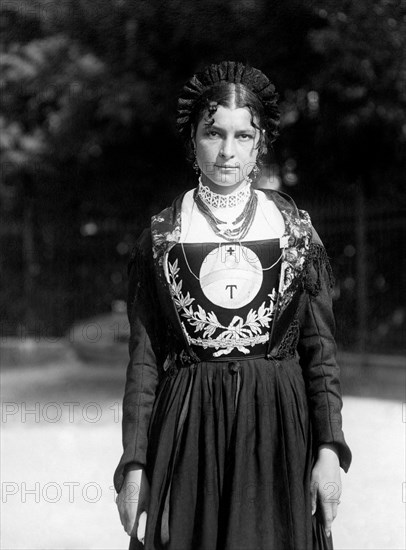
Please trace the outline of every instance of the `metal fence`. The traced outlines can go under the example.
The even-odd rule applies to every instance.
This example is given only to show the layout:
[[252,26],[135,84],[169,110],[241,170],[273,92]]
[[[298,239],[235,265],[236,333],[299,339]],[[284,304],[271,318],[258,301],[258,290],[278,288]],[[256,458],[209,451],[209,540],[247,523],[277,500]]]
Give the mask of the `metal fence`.
[[406,349],[406,209],[399,204],[384,204],[355,197],[353,201],[335,199],[327,202],[310,201],[304,207],[310,212],[312,220],[326,247],[333,269],[336,281],[334,292],[334,304],[337,326],[337,340],[342,349],[355,350],[367,353],[377,353],[404,354]]

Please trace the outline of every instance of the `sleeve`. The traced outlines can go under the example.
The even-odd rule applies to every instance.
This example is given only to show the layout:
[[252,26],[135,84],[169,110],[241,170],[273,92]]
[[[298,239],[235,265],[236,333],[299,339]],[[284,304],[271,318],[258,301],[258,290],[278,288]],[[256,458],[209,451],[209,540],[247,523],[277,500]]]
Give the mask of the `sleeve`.
[[352,456],[343,434],[341,413],[342,407],[340,380],[340,369],[336,362],[335,323],[332,305],[332,294],[333,280],[331,268],[324,247],[319,240],[317,234],[310,246],[310,254],[304,267],[303,288],[303,301],[299,313],[300,333],[298,347],[301,365],[307,389],[312,425],[314,444],[316,448],[323,444],[333,444],[337,450],[342,469],[347,472],[350,465]]
[[159,376],[160,325],[159,312],[153,269],[152,254],[147,254],[143,245],[147,232],[144,232],[133,249],[128,268],[129,281],[128,286],[127,312],[130,325],[130,332],[129,351],[130,359],[127,367],[126,382],[123,400],[122,433],[123,453],[114,475],[114,484],[116,491],[120,492],[127,471],[137,468],[145,468],[148,443],[148,428],[154,402]]

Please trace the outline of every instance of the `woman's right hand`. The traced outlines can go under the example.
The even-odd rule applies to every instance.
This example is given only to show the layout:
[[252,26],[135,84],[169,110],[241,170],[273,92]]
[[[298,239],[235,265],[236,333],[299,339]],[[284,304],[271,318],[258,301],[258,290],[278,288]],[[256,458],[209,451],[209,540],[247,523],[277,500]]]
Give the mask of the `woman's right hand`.
[[150,495],[150,489],[148,479],[143,469],[131,470],[126,474],[123,485],[116,499],[121,522],[127,534],[133,537],[137,537],[137,530],[139,517],[143,511],[148,512],[148,508]]

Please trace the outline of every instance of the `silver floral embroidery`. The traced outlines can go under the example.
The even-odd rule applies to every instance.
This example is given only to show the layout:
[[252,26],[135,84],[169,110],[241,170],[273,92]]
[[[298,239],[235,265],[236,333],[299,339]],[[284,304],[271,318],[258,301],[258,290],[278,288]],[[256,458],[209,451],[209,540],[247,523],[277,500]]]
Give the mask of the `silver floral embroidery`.
[[[190,345],[202,346],[204,349],[215,348],[214,357],[229,354],[234,348],[245,354],[249,353],[248,347],[252,347],[258,344],[267,342],[269,338],[269,332],[263,333],[263,328],[268,329],[273,318],[277,294],[275,289],[268,295],[270,299],[269,307],[265,305],[265,300],[260,306],[257,311],[250,309],[245,320],[239,316],[234,316],[228,327],[221,324],[214,312],[207,312],[198,304],[195,310],[192,305],[195,300],[188,291],[185,296],[182,291],[183,280],[179,280],[179,273],[178,260],[176,259],[172,265],[169,261],[169,282],[172,295],[176,306],[181,315],[189,325],[194,327],[195,333],[201,332],[203,334],[197,338],[192,338],[188,332],[183,321],[181,326]],[[216,331],[220,331],[215,335]]]

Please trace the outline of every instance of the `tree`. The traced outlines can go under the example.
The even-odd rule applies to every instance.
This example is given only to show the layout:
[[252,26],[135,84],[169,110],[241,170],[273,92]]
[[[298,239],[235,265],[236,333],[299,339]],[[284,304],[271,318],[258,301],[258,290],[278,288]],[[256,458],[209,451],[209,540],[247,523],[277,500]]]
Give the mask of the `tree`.
[[[66,0],[57,3],[44,0],[3,3],[1,35],[2,69],[1,125],[2,129],[0,194],[8,229],[3,241],[13,254],[13,260],[2,263],[9,283],[0,300],[16,323],[31,300],[31,318],[49,318],[49,308],[39,313],[46,301],[54,312],[52,301],[40,299],[51,289],[73,302],[77,288],[83,288],[83,304],[72,314],[66,306],[52,314],[60,332],[75,316],[108,309],[113,297],[125,298],[125,282],[115,284],[111,292],[111,278],[125,264],[125,250],[142,226],[179,191],[194,184],[194,174],[188,166],[174,128],[177,90],[196,69],[225,58],[246,61],[266,72],[274,81],[281,96],[282,132],[269,161],[280,166],[284,186],[302,202],[309,194],[334,194],[339,190],[363,189],[368,180],[368,193],[379,195],[382,181],[389,182],[389,196],[399,196],[403,188],[405,133],[404,2],[380,0],[357,2],[277,0],[271,2],[243,0],[206,0],[199,2],[148,0]],[[100,253],[101,226],[121,228],[102,234],[106,259]],[[51,268],[52,257],[65,264]],[[87,296],[98,297],[86,305]],[[122,243],[120,256],[114,250]],[[18,291],[25,284],[24,297]]]

